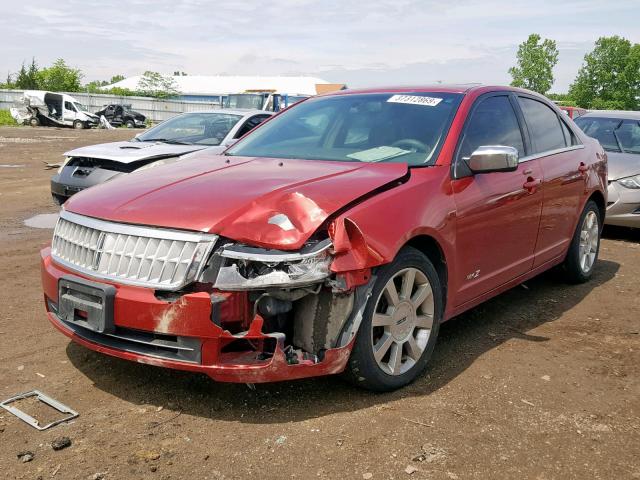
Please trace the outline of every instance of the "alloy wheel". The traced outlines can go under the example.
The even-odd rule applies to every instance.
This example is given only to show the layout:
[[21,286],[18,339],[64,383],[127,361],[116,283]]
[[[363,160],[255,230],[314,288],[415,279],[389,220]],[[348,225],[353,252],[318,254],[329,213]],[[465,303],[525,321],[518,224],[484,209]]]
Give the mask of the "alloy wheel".
[[425,274],[417,268],[407,268],[397,272],[394,276],[390,278],[377,299],[371,323],[372,327],[371,332],[372,337],[373,355],[380,369],[390,375],[400,375],[406,372],[416,364],[424,352],[430,336],[433,324],[435,306],[432,288]]
[[593,211],[589,211],[584,219],[580,233],[579,256],[579,261],[580,267],[584,273],[588,273],[592,269],[596,256],[598,247],[599,235],[599,224],[597,214]]

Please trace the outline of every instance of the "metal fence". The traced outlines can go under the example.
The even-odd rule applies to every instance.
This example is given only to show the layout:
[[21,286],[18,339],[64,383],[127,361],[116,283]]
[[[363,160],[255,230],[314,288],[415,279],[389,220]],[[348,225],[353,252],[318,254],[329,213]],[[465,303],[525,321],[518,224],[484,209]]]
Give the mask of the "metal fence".
[[[123,96],[76,92],[68,93],[87,107],[89,112],[93,113],[101,109],[106,104],[130,104],[132,109],[146,116],[151,122],[156,123],[163,121],[180,113],[207,110],[220,108],[219,100],[209,102],[174,100],[164,100],[146,97],[130,96]],[[11,106],[22,105],[23,90],[12,90],[0,89],[0,109],[8,110]]]

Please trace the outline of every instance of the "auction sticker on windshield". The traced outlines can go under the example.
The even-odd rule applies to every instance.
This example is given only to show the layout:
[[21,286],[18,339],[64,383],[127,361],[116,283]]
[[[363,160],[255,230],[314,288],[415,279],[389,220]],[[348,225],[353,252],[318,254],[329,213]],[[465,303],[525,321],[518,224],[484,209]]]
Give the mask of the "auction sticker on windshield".
[[389,98],[386,102],[397,103],[412,104],[416,105],[431,106],[437,106],[442,100],[442,98],[437,98],[424,96],[406,95],[396,94]]

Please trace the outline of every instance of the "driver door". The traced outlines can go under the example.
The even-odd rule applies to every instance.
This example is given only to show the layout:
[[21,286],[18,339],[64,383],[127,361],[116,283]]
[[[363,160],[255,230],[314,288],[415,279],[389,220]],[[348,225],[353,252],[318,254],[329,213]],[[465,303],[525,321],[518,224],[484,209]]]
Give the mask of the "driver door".
[[64,104],[63,120],[65,121],[72,122],[76,120],[77,114],[76,110],[72,103],[68,101],[64,101],[63,106]]
[[[537,159],[529,160],[525,157],[528,151],[528,139],[520,113],[508,91],[481,97],[476,101],[466,122],[454,160],[456,178],[452,183],[454,200],[457,212],[456,227],[456,260],[454,264],[456,307],[463,305],[519,276],[532,269],[542,207],[542,171]],[[465,162],[479,146],[512,146],[518,150],[519,164],[516,171],[472,174]]]

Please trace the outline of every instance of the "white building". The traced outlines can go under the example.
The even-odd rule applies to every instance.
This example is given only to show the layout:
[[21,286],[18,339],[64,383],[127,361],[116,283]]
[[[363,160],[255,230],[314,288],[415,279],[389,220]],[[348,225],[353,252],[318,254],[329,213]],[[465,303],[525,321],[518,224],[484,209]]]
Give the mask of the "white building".
[[[176,89],[180,92],[179,99],[197,101],[213,101],[220,100],[228,94],[262,91],[266,91],[283,95],[298,96],[306,96],[318,94],[317,85],[329,85],[329,82],[319,78],[306,76],[233,76],[219,75],[213,76],[187,75],[185,76],[172,76]],[[103,88],[108,89],[115,87],[124,88],[135,91],[140,90],[139,83],[142,76],[133,76]]]

